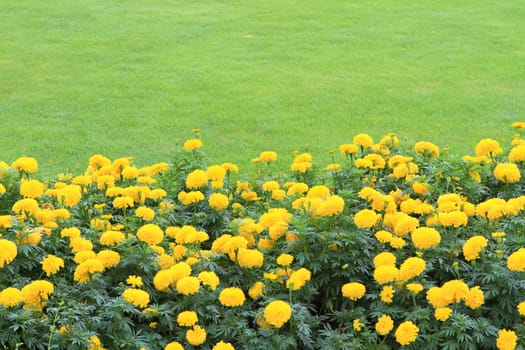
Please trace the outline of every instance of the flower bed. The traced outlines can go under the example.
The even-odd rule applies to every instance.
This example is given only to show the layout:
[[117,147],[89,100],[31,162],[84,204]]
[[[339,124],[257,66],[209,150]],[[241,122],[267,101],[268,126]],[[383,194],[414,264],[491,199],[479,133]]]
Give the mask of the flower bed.
[[253,160],[256,171],[247,179],[234,164],[209,165],[198,137],[188,141],[170,162],[137,168],[129,157],[111,160],[101,155],[92,155],[84,175],[62,174],[50,180],[37,181],[38,162],[26,156],[9,165],[0,162],[0,345],[9,348],[54,349],[381,349],[403,348],[446,349],[513,349],[525,346],[525,204],[524,187],[525,143],[520,133],[525,123],[513,123],[518,133],[505,152],[497,141],[485,138],[476,145],[476,155],[456,159],[429,142],[418,142],[411,151],[402,148],[392,133],[375,143],[366,133],[354,136],[352,144],[341,145],[339,155],[326,167],[317,166],[309,153],[295,154],[288,173],[277,171],[278,154],[267,150]]

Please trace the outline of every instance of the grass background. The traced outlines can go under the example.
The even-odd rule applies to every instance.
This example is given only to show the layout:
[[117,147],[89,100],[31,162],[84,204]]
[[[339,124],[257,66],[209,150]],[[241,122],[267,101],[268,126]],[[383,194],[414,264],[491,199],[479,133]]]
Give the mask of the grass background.
[[264,150],[277,150],[282,164],[288,164],[293,150],[310,150],[318,162],[329,162],[329,151],[349,142],[357,132],[367,132],[376,139],[393,131],[407,147],[419,140],[431,141],[458,154],[473,153],[476,141],[487,136],[508,143],[512,135],[511,122],[525,119],[525,11],[522,1],[398,1],[272,0],[184,1],[152,0],[139,2],[127,0],[58,1],[0,1],[0,141],[0,158],[10,163],[22,154],[38,158],[43,174],[84,169],[91,154],[101,153],[109,157],[134,156],[139,166],[168,160],[174,149],[180,148],[184,140],[193,136],[191,129],[200,128],[206,151],[214,162],[233,161],[248,169],[250,159]]

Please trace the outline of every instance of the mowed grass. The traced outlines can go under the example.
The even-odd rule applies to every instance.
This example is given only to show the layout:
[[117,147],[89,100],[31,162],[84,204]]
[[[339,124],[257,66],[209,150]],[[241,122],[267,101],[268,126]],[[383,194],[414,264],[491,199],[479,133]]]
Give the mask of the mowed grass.
[[84,169],[89,155],[99,152],[109,157],[134,156],[138,166],[167,160],[198,127],[213,162],[233,161],[241,165],[241,171],[250,168],[250,159],[264,150],[277,150],[282,166],[287,166],[294,150],[309,150],[320,165],[330,162],[330,152],[362,131],[378,138],[393,131],[408,148],[416,141],[431,141],[460,155],[473,152],[476,141],[489,136],[507,144],[512,137],[511,122],[525,119],[525,9],[522,1],[358,1],[270,1],[125,1],[92,0],[88,1],[0,1],[0,141],[0,159],[9,163],[21,155],[37,157],[45,174]]

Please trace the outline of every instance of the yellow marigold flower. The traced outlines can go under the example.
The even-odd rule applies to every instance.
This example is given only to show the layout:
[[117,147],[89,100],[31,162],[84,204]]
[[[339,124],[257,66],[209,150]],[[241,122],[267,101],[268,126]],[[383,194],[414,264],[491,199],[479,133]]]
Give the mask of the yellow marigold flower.
[[392,282],[397,279],[399,272],[399,270],[394,266],[385,265],[381,266],[378,266],[374,271],[374,280],[375,280],[380,284],[384,284]]
[[210,207],[217,211],[219,211],[223,210],[227,208],[229,204],[229,200],[227,196],[223,194],[219,193],[215,193],[211,194],[208,200],[208,203]]
[[388,285],[387,286],[383,286],[383,287],[380,293],[380,297],[383,302],[387,303],[391,303],[393,299],[393,296],[395,292],[393,287]]
[[287,191],[287,195],[291,195],[302,194],[307,192],[309,188],[307,184],[300,182],[296,183],[294,183],[290,186],[289,186]]
[[100,260],[103,264],[104,268],[110,268],[115,266],[119,264],[120,260],[120,255],[118,252],[109,250],[102,250],[96,255],[96,259]]
[[426,266],[426,261],[418,257],[410,257],[405,260],[401,265],[399,269],[398,279],[401,281],[407,281],[421,274],[425,270]]
[[83,251],[89,251],[93,250],[93,246],[92,242],[82,237],[74,237],[70,239],[70,247],[73,252],[76,253]]
[[178,342],[174,341],[169,343],[165,346],[164,350],[184,350],[184,347]]
[[484,294],[482,290],[481,290],[479,286],[475,286],[471,288],[470,288],[468,292],[465,296],[464,299],[465,305],[474,310],[478,308],[484,304]]
[[354,319],[352,325],[353,323],[353,329],[359,332],[360,330],[361,332],[362,326],[362,325],[359,319]]
[[150,301],[150,297],[148,293],[147,292],[140,289],[130,288],[129,288],[125,290],[124,291],[122,295],[125,300],[129,303],[135,306],[142,308],[146,308],[148,304]]
[[439,156],[440,151],[438,146],[429,142],[423,141],[419,142],[417,142],[414,146],[414,148],[415,152],[434,158]]
[[393,237],[393,236],[390,232],[383,230],[381,230],[375,233],[375,238],[381,243],[386,243],[390,242]]
[[353,144],[360,146],[364,148],[369,148],[373,146],[374,144],[372,137],[367,134],[363,133],[361,133],[356,135],[355,135],[352,142],[353,142]]
[[80,237],[81,233],[81,231],[76,227],[73,227],[69,228],[65,228],[61,230],[61,237],[64,238],[68,237],[71,239],[76,237]]
[[74,262],[78,264],[79,264],[89,259],[96,259],[96,253],[90,250],[85,250],[87,251],[82,251],[75,254],[74,258]]
[[182,244],[178,244],[171,246],[173,244],[170,244],[171,247],[173,252],[173,257],[176,261],[180,260],[185,256],[187,252],[187,248],[183,245]]
[[397,222],[394,227],[394,232],[396,235],[401,237],[416,230],[419,225],[419,220],[416,218],[406,215],[405,215],[398,221]]
[[521,162],[525,161],[525,144],[524,146],[523,144],[518,146],[511,149],[508,156],[509,161],[512,162],[516,163],[517,162]]
[[517,165],[513,163],[498,163],[495,168],[493,172],[494,176],[500,181],[506,183],[512,183],[519,182],[521,177],[520,171]]
[[516,347],[518,338],[515,332],[511,330],[502,329],[498,331],[498,336],[496,340],[496,345],[498,349],[499,350],[514,350]]
[[138,207],[135,211],[135,215],[138,217],[144,219],[142,220],[150,221],[155,217],[155,213],[153,209],[149,208],[150,207],[140,206],[142,207]]
[[[165,291],[169,288],[175,283],[174,278],[175,280],[175,273],[171,268],[169,269],[161,270],[156,273],[153,280],[153,284],[155,288],[156,289],[160,291]],[[191,274],[191,269],[190,272]]]
[[517,308],[520,315],[525,317],[525,301],[524,301],[519,304],[518,304]]
[[194,325],[192,329],[187,330],[186,335],[186,339],[191,345],[196,346],[200,345],[204,343],[207,335],[205,330],[198,325]]
[[312,163],[308,162],[295,162],[291,165],[290,170],[295,172],[304,173],[309,170],[312,167]]
[[133,179],[138,177],[139,175],[139,169],[133,166],[127,166],[123,168],[121,172],[121,176],[126,179]]
[[377,223],[380,218],[380,214],[379,216],[375,211],[368,209],[363,209],[356,213],[354,217],[354,222],[357,227],[362,228],[369,228],[373,226]]
[[422,285],[418,283],[408,283],[406,286],[407,290],[408,290],[412,293],[416,295],[422,291],[424,289]]
[[263,295],[264,291],[264,283],[259,281],[253,284],[248,291],[248,295],[254,300],[258,298]]
[[452,309],[448,307],[441,307],[436,309],[435,308],[434,316],[436,319],[437,320],[441,321],[445,321],[449,318],[452,313]]
[[186,206],[203,201],[204,200],[204,196],[202,192],[198,191],[192,191],[188,192],[182,191],[178,194],[177,199],[184,205]]
[[510,125],[515,128],[519,131],[524,128],[525,128],[525,122],[521,122],[517,121],[519,122],[514,122]]
[[46,301],[49,299],[49,295],[54,292],[54,287],[52,283],[48,281],[42,280],[35,280],[30,283],[22,288],[21,291],[22,299],[25,305],[24,308],[33,308],[37,311],[41,311],[45,305]]
[[502,238],[506,236],[505,232],[501,232],[503,231],[499,232],[495,232],[491,233],[491,237],[494,238],[499,239],[497,238]]
[[265,191],[272,191],[280,188],[280,186],[278,182],[276,181],[267,181],[263,183],[262,188]]
[[110,175],[101,175],[96,178],[97,186],[97,188],[100,190],[104,190],[111,187],[115,186],[115,180],[114,176]]
[[415,341],[419,332],[419,328],[415,324],[410,321],[405,321],[399,325],[395,332],[396,341],[402,345],[407,345]]
[[466,226],[468,223],[468,217],[466,213],[462,211],[454,210],[453,211],[447,212],[442,212],[438,213],[438,220],[441,225],[445,227],[449,227],[452,226],[456,228],[460,226]]
[[197,189],[205,185],[208,181],[208,177],[206,171],[198,169],[197,169],[188,174],[186,180],[186,187],[189,189]]
[[110,231],[106,231],[101,235],[99,240],[100,244],[107,246],[113,246],[119,243],[121,243],[125,240],[125,236],[123,232],[108,230]]
[[178,292],[184,295],[191,295],[195,294],[199,291],[200,287],[200,282],[198,278],[190,276],[184,276],[178,280],[176,284],[176,288]]
[[44,192],[44,184],[39,181],[35,180],[22,180],[21,184],[20,185],[20,193],[23,197],[30,198],[37,198],[41,196]]
[[184,150],[189,151],[193,151],[197,149],[202,147],[203,145],[202,141],[199,139],[190,139],[185,141],[183,146]]
[[210,181],[221,182],[223,181],[226,175],[226,171],[223,166],[217,165],[212,165],[207,168],[206,172],[207,176]]
[[391,247],[395,249],[399,249],[403,247],[405,245],[405,241],[403,238],[399,237],[392,237],[392,239],[388,242]]
[[378,318],[378,320],[375,325],[375,329],[378,334],[382,336],[384,336],[388,334],[393,329],[394,323],[391,317],[387,315],[383,315]]
[[22,294],[20,290],[11,286],[0,291],[0,306],[2,306],[6,308],[11,307],[17,306],[19,304],[23,301]]
[[111,164],[111,160],[108,158],[100,154],[95,154],[89,158],[89,165],[96,170]]
[[366,166],[367,168],[374,169],[384,169],[386,165],[386,161],[385,160],[381,155],[373,153],[366,155],[363,159],[367,162],[368,166]]
[[376,255],[373,260],[374,266],[376,268],[380,266],[395,266],[396,262],[396,258],[395,255],[389,252],[383,252]]
[[426,298],[429,303],[436,309],[441,307],[445,307],[449,305],[453,300],[452,300],[451,296],[447,295],[445,291],[442,288],[438,287],[431,287],[427,292]]
[[140,240],[145,242],[150,245],[158,245],[163,239],[164,235],[162,229],[158,226],[154,224],[147,224],[140,227],[137,233],[137,236]]
[[520,248],[520,249],[513,253],[508,257],[507,264],[508,269],[512,271],[516,271],[521,272],[525,271],[525,248]]
[[240,248],[237,253],[237,261],[241,267],[248,268],[252,268],[261,267],[264,261],[264,257],[261,252],[255,249],[250,249]]
[[290,274],[289,278],[286,282],[287,289],[288,288],[290,288],[295,291],[298,290],[303,287],[306,283],[308,281],[311,279],[311,273],[308,269],[304,268],[301,268],[296,271],[294,271]]
[[418,182],[414,182],[412,185],[412,189],[414,192],[415,193],[420,195],[425,196],[428,194],[429,190],[429,186],[426,184]]
[[240,288],[234,287],[229,287],[222,290],[219,295],[219,300],[221,304],[227,307],[231,307],[242,306],[245,301],[245,297],[244,292]]
[[359,299],[363,297],[366,293],[366,289],[364,285],[358,282],[350,282],[352,283],[347,283],[343,285],[341,289],[343,296],[349,299],[354,301]]
[[[171,256],[169,254],[161,253],[156,253],[158,254],[157,259],[157,265],[162,269],[167,269],[171,267],[175,263],[175,259]],[[154,247],[152,246],[151,246],[152,248]]]
[[184,312],[180,312],[177,316],[177,322],[179,326],[184,327],[191,327],[195,325],[198,321],[198,317],[196,312],[192,311],[182,311]]
[[267,305],[264,310],[264,317],[267,322],[274,327],[279,328],[283,326],[291,317],[292,313],[292,309],[289,304],[281,300],[274,300]]
[[441,288],[447,298],[454,302],[458,303],[465,299],[469,293],[469,289],[468,285],[464,282],[460,280],[452,280],[445,282]]
[[279,189],[275,189],[277,190],[272,190],[271,194],[271,198],[274,200],[278,201],[283,200],[286,195],[286,191]]
[[10,263],[16,258],[17,254],[18,253],[16,244],[8,240],[4,239],[0,239],[0,268],[3,268],[5,264],[9,264]]
[[308,190],[306,197],[309,198],[316,198],[325,199],[329,197],[330,195],[330,189],[327,187],[323,185],[315,185]]
[[352,155],[358,152],[358,146],[354,144],[342,144],[339,148],[340,152],[342,156],[347,156]]
[[273,151],[264,151],[260,153],[259,158],[261,161],[268,162],[276,161],[278,157],[277,158],[277,153]]
[[488,245],[488,241],[485,237],[477,235],[479,236],[474,236],[468,239],[464,244],[462,248],[464,256],[467,261],[471,261],[479,258],[479,255],[483,249]]
[[274,240],[266,238],[262,238],[258,240],[257,247],[262,250],[267,250],[273,248],[274,244],[275,244]]
[[3,228],[10,228],[13,226],[14,218],[13,216],[9,215],[0,215],[0,229]]
[[127,284],[135,288],[140,287],[143,285],[142,278],[139,276],[133,275],[129,275],[127,279],[126,280],[126,284]]
[[91,277],[95,273],[104,271],[104,266],[101,260],[95,259],[88,259],[78,265],[77,266],[74,273],[74,280],[82,283],[86,283]]
[[345,203],[342,197],[336,195],[332,195],[327,198],[322,202],[321,202],[319,206],[316,210],[316,213],[321,216],[333,216],[338,214],[342,212],[344,208]]
[[96,336],[91,336],[88,340],[89,346],[88,350],[106,350],[108,349],[104,348],[102,344],[100,339]]
[[219,278],[214,271],[203,271],[199,273],[198,278],[201,282],[204,285],[210,287],[211,290],[215,290],[219,284],[220,282]]
[[149,192],[147,196],[148,198],[153,199],[159,199],[163,198],[167,196],[167,192],[165,190],[158,188],[159,189],[154,189]]
[[326,171],[337,171],[341,169],[341,165],[337,163],[330,163],[332,164],[328,164],[325,168]]
[[43,257],[42,263],[41,261],[43,271],[45,272],[47,276],[57,273],[60,269],[64,267],[64,260],[61,258],[51,254],[44,258]]
[[71,207],[78,204],[82,196],[82,188],[78,185],[69,185],[57,190],[56,194],[57,202],[67,207]]
[[476,156],[480,157],[485,156],[493,157],[503,152],[503,151],[498,141],[488,138],[479,141],[476,146],[475,149]]
[[38,203],[35,199],[31,198],[27,198],[19,200],[13,204],[12,210],[17,214],[23,214],[24,216],[29,215],[35,215],[38,210],[40,209]]
[[231,343],[226,343],[222,341],[218,341],[220,342],[216,343],[212,349],[213,350],[235,350],[235,349]]
[[287,266],[291,265],[295,257],[289,254],[283,253],[279,255],[276,260],[277,264],[281,266]]
[[312,160],[312,156],[310,153],[306,153],[306,152],[295,156],[293,162],[295,163],[310,162],[311,164]]
[[412,241],[417,249],[428,249],[432,248],[436,246],[441,242],[441,238],[440,234],[436,229],[427,227],[421,227],[412,231],[411,235]]
[[[203,231],[197,231],[196,229],[192,228],[193,229],[185,234],[183,243],[186,244],[196,243],[200,243],[208,240],[209,238],[208,234]],[[185,226],[182,228],[184,231]],[[178,240],[177,243],[179,243]]]
[[11,164],[11,167],[16,170],[20,172],[31,173],[38,171],[38,163],[36,159],[31,157],[20,157]]
[[221,165],[227,172],[238,172],[239,170],[237,165],[233,163],[226,162]]
[[134,201],[132,197],[128,196],[121,196],[123,197],[118,197],[113,200],[113,206],[114,208],[121,209],[130,208],[134,206]]

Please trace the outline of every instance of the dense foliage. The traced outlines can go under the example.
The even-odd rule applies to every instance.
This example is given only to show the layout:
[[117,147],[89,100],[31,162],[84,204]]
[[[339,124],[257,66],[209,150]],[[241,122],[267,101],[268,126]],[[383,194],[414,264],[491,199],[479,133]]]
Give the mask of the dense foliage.
[[399,146],[395,135],[389,134],[376,143],[366,134],[356,135],[325,168],[316,165],[310,153],[295,153],[289,172],[279,172],[277,153],[266,150],[253,160],[255,170],[249,177],[239,173],[236,164],[213,165],[202,151],[202,141],[197,137],[188,141],[170,162],[137,168],[129,157],[111,160],[101,155],[92,156],[84,174],[61,174],[51,180],[37,180],[38,162],[25,156],[10,164],[0,163],[0,342],[5,348],[60,349],[383,349],[513,349],[525,346],[525,272],[524,197],[525,143],[520,134],[525,123],[513,123],[518,133],[506,150],[495,140],[483,139],[476,146],[475,155],[457,159],[429,142],[418,142],[411,151]]

